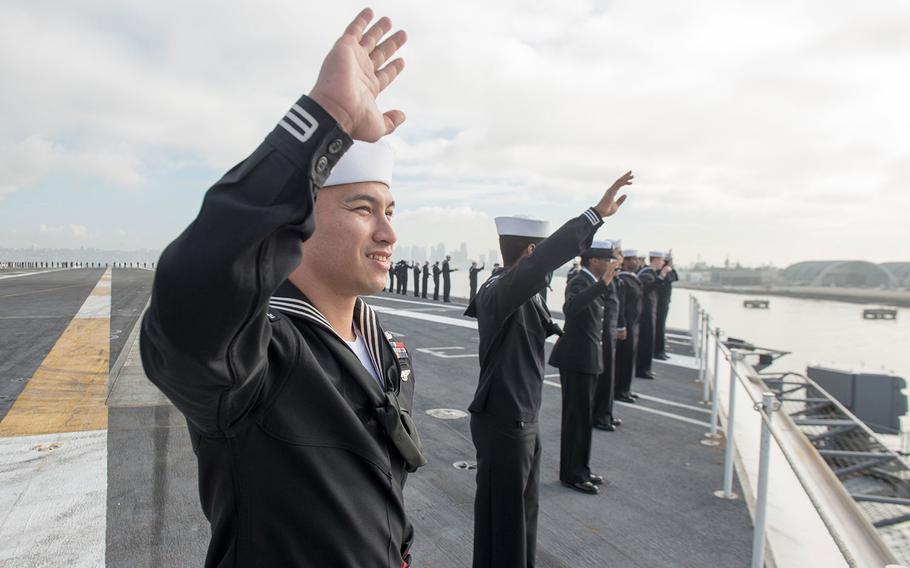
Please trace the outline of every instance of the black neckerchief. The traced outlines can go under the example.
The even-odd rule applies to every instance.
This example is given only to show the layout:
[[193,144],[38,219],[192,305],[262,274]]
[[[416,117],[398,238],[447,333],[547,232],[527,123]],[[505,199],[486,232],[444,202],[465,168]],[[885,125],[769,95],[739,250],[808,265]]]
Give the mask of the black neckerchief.
[[[375,411],[377,420],[404,460],[407,471],[412,473],[427,462],[421,451],[421,444],[414,422],[408,413],[401,410],[395,386],[387,383],[385,390],[380,391],[365,368],[360,372],[351,373],[354,381],[366,395]],[[351,348],[317,309],[296,286],[286,281],[270,299],[269,308],[286,314],[297,322],[315,325],[328,330],[357,361],[359,366],[363,367]],[[380,350],[382,335],[375,312],[358,296],[354,312],[354,325],[358,327],[378,373],[382,376]]]

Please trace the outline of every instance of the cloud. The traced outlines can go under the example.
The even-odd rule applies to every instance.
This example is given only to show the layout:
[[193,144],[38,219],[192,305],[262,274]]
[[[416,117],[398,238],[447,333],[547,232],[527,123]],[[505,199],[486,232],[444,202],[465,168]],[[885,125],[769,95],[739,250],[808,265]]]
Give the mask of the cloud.
[[42,223],[39,227],[39,231],[44,234],[57,234],[79,240],[83,240],[89,237],[89,232],[86,226],[81,224],[71,223],[65,225],[51,226]]
[[[450,234],[454,245],[481,230],[484,219],[463,216],[466,210],[491,217],[519,210],[561,222],[594,202],[615,177],[632,168],[637,176],[628,204],[606,230],[619,232],[646,247],[673,247],[680,261],[699,255],[720,261],[727,251],[744,262],[766,260],[767,243],[779,244],[780,262],[825,250],[843,252],[837,237],[848,233],[857,251],[869,251],[901,234],[910,151],[910,114],[903,111],[910,94],[906,63],[910,53],[910,4],[889,1],[864,6],[844,0],[802,2],[651,4],[631,1],[555,0],[531,3],[509,0],[492,4],[471,0],[445,6],[396,0],[382,6],[409,35],[406,73],[380,98],[383,108],[404,108],[409,118],[393,140],[398,156],[395,188],[402,240],[431,242],[438,233]],[[176,19],[169,3],[89,0],[77,4],[17,3],[6,8],[0,26],[0,122],[0,200],[25,204],[22,194],[53,175],[81,176],[126,189],[160,185],[162,165],[174,160],[218,174],[246,156],[299,94],[308,91],[331,42],[361,5],[347,1],[318,4],[287,0],[236,4],[229,10],[212,0],[185,4]],[[202,187],[167,205],[171,210],[196,210]],[[130,238],[158,243],[162,236],[146,228]],[[782,244],[808,239],[817,244],[804,252]],[[418,211],[437,222],[432,228],[407,214]]]

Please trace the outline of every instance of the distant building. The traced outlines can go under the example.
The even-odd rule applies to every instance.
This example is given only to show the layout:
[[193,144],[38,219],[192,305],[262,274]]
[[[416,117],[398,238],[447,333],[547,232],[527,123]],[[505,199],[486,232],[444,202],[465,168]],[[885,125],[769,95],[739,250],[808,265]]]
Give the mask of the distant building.
[[764,286],[774,284],[777,279],[779,270],[756,268],[725,268],[723,269],[711,269],[709,272],[708,282],[715,285],[726,286]]
[[895,278],[900,287],[910,288],[910,262],[889,262],[880,264],[881,267],[889,271]]
[[822,286],[864,288],[895,288],[910,285],[907,279],[910,274],[910,263],[888,263],[880,265],[865,261],[804,261],[789,266],[782,273],[784,284],[791,285]]

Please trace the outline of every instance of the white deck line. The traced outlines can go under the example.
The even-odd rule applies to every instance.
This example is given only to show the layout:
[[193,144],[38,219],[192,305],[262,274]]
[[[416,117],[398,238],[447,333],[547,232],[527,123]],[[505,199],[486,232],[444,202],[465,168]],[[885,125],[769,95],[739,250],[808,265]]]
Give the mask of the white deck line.
[[[0,438],[0,562],[0,566],[20,567],[57,566],[96,568],[105,564],[106,545],[107,471],[107,430],[87,431]],[[112,268],[107,268],[74,318],[110,318],[111,295],[100,291],[111,286]]]
[[0,566],[21,567],[57,566],[96,568],[105,564],[105,542],[107,491],[107,430],[0,438],[0,535]]
[[20,273],[0,276],[0,280],[15,278],[45,274],[53,272],[69,270],[75,270],[72,268],[62,268],[58,269],[53,269],[41,271]]
[[[683,422],[700,426],[707,429],[710,425],[709,423],[678,415],[663,411],[634,404],[624,403],[620,401],[614,402],[627,408],[638,410],[662,416]],[[552,381],[544,380],[544,384],[561,389],[561,385]]]
[[385,296],[377,296],[365,296],[364,298],[377,300],[403,303],[416,304],[427,306],[434,306],[449,309],[458,309],[465,310],[469,305],[456,304],[454,303],[447,303],[435,300],[432,301],[428,300],[407,300],[403,298],[396,298]]
[[[402,310],[371,304],[371,307],[377,312],[397,316],[466,328],[476,330],[477,326],[476,321],[429,314],[422,312],[417,312],[410,310]],[[632,405],[628,405],[629,408],[636,408],[645,412],[649,412],[674,419],[708,428],[711,424],[686,417],[680,416],[664,411]],[[544,383],[561,388],[558,383],[544,380]],[[666,404],[676,405],[686,407],[680,403],[674,403],[666,400]],[[555,338],[551,337],[548,342],[555,342]],[[662,400],[653,397],[657,401]]]

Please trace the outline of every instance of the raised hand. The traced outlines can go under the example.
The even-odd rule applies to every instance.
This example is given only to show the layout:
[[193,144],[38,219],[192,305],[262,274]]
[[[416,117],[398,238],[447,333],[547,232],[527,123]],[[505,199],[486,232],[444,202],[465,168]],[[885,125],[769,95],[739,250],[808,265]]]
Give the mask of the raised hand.
[[634,178],[631,171],[629,171],[614,182],[611,186],[605,193],[598,204],[594,208],[602,218],[610,216],[615,213],[625,200],[627,196],[624,194],[617,198],[616,196],[620,189],[626,186],[631,185]]
[[614,259],[609,260],[607,268],[603,275],[602,279],[605,284],[610,284],[619,270],[619,261]]
[[404,59],[398,58],[386,63],[408,39],[406,33],[401,30],[382,40],[393,27],[388,17],[381,17],[369,30],[364,31],[373,18],[373,11],[367,7],[348,26],[324,60],[316,83],[309,95],[338,121],[341,127],[354,139],[373,142],[395,130],[405,119],[404,113],[398,109],[382,113],[377,106],[376,98],[398,75],[404,68]]

